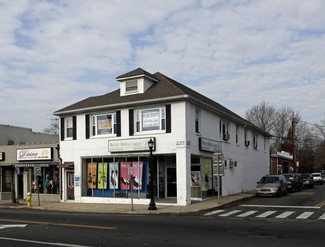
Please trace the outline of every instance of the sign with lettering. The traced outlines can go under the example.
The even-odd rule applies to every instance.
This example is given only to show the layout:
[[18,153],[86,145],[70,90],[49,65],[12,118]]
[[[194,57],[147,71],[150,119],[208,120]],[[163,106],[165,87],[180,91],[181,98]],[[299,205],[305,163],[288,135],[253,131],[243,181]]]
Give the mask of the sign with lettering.
[[0,152],[0,161],[4,161],[5,159],[5,153],[4,152]]
[[18,149],[17,152],[17,160],[19,161],[38,160],[52,160],[52,148],[38,148],[34,149]]
[[199,148],[201,151],[216,152],[222,152],[222,143],[217,141],[212,140],[205,138],[200,137],[199,140]]
[[142,113],[142,131],[155,130],[159,130],[160,128],[160,116],[159,109],[152,109],[150,110],[143,110]]
[[154,142],[154,145],[153,150],[155,150],[156,144],[155,139],[154,137],[148,138],[129,139],[123,140],[112,140],[108,142],[108,151],[111,152],[127,152],[146,151],[150,151],[148,144],[148,143],[151,138]]

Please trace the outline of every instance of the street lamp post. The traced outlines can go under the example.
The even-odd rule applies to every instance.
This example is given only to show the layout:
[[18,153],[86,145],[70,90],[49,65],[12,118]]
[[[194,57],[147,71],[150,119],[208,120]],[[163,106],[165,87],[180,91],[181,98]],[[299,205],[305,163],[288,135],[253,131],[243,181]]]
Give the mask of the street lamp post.
[[154,192],[153,177],[152,160],[152,151],[154,146],[154,142],[150,137],[150,140],[148,142],[148,146],[150,150],[150,157],[149,161],[150,173],[150,191],[151,199],[149,205],[148,210],[157,210],[156,203],[155,205],[154,198]]

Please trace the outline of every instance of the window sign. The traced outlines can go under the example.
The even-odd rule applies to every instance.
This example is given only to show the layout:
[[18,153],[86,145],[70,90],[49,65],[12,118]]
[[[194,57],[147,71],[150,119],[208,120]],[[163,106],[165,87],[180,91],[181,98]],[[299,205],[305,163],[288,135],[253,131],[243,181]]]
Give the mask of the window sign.
[[160,128],[160,113],[159,109],[152,109],[150,110],[143,110],[142,113],[142,131],[157,130],[161,129]]
[[103,115],[101,116],[97,116],[97,135],[108,134],[112,134],[112,120],[111,115]]

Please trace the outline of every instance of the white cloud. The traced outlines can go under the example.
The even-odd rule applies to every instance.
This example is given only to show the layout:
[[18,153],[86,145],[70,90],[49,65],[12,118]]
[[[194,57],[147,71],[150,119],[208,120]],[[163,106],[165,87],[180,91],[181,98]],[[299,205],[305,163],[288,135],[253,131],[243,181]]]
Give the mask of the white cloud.
[[247,108],[265,99],[276,106],[289,105],[300,110],[306,121],[318,121],[323,118],[325,102],[322,95],[325,91],[324,77],[325,51],[324,44],[325,2],[321,0],[283,0],[183,1],[52,1],[25,1],[0,1],[0,105],[7,105],[0,110],[1,123],[30,127],[40,130],[48,126],[52,112],[86,97],[106,93],[117,88],[118,84],[113,78],[140,66],[152,73],[159,71],[204,94],[243,116]]

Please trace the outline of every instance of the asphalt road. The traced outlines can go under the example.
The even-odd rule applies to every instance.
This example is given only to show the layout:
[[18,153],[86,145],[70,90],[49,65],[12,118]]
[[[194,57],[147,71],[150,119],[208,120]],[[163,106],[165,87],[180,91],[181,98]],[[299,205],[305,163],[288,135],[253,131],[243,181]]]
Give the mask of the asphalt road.
[[[0,246],[108,246],[215,246],[288,246],[325,246],[325,221],[317,218],[325,210],[322,206],[315,210],[319,213],[316,218],[308,218],[303,220],[294,218],[257,217],[253,215],[249,217],[221,217],[220,214],[195,216],[163,216],[117,215],[82,213],[73,213],[25,210],[5,209],[0,209]],[[313,206],[325,200],[324,193],[325,185],[279,198],[253,198],[245,203],[252,212],[250,206],[254,201],[254,205],[282,206],[278,203],[289,208],[277,209],[271,211],[284,210],[290,210],[300,214],[302,209],[291,209],[290,206]],[[246,206],[238,205],[231,208],[223,209],[228,212],[232,210],[242,210]],[[253,211],[260,211],[257,206]],[[314,211],[308,208],[307,211]]]

